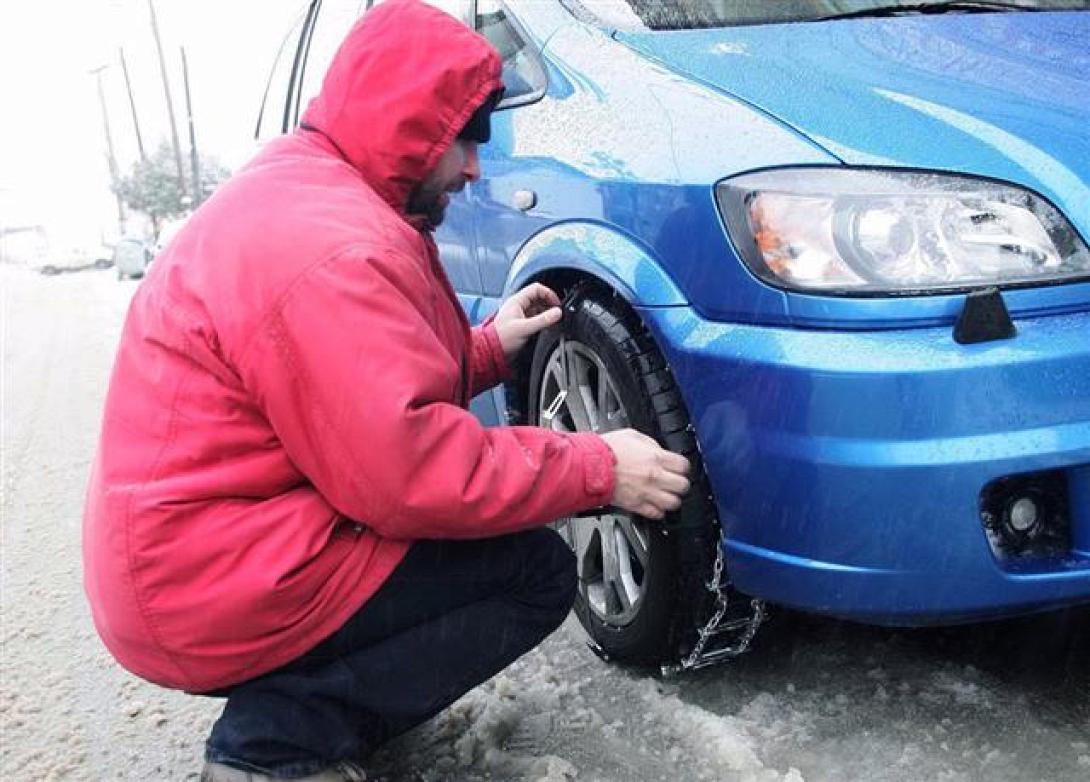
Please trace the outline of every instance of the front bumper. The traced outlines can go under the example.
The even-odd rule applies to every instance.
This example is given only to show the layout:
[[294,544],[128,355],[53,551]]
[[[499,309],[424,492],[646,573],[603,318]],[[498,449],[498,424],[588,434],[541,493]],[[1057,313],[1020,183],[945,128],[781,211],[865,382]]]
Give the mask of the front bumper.
[[[706,321],[689,307],[641,309],[677,377],[694,423],[727,536],[726,555],[731,580],[744,592],[776,603],[853,619],[886,624],[953,623],[1090,601],[1090,313],[1018,320],[1015,339],[965,346],[954,343],[951,327],[857,332],[762,327]],[[1002,477],[1046,470],[1062,473],[1069,491],[1069,548],[1051,556],[1003,557],[993,549],[981,518],[981,495],[986,485]]]

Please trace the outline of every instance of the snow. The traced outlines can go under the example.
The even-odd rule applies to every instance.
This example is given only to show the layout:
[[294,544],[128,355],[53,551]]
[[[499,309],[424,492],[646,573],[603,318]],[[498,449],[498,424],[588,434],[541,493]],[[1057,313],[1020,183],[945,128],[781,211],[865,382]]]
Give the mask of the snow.
[[[1085,782],[1090,776],[1090,610],[951,630],[886,630],[780,612],[759,635],[753,653],[733,664],[671,679],[604,664],[585,647],[580,627],[572,619],[546,643],[433,719],[374,754],[366,764],[372,778],[429,782],[587,782],[729,781],[956,780]],[[196,780],[204,739],[222,702],[163,690],[129,676],[107,655],[94,631],[82,593],[79,551],[80,511],[113,352],[128,301],[138,282],[116,282],[113,269],[44,277],[30,269],[0,264],[0,332],[3,338],[0,446],[0,559],[0,779],[13,782],[45,780]]]

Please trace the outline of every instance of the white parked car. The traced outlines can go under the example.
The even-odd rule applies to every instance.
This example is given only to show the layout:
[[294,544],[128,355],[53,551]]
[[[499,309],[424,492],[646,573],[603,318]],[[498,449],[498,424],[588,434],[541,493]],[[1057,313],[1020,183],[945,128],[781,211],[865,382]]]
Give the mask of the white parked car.
[[142,278],[152,258],[151,250],[143,240],[135,238],[124,238],[119,240],[114,249],[114,262],[119,280],[130,278]]

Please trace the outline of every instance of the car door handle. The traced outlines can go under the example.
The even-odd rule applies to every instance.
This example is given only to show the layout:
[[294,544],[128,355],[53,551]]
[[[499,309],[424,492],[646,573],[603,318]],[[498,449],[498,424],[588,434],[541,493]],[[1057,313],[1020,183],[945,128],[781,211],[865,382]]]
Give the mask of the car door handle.
[[513,194],[512,201],[514,207],[519,210],[524,212],[528,211],[536,206],[537,200],[537,196],[535,192],[531,190],[518,190]]

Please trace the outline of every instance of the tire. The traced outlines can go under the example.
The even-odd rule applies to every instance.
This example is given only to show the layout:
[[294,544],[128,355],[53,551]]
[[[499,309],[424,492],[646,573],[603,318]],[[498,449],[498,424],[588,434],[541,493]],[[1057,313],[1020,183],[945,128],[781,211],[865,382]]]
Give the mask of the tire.
[[[620,662],[656,665],[676,661],[695,644],[696,629],[712,611],[713,595],[706,589],[719,541],[719,529],[708,484],[686,410],[673,377],[647,329],[623,302],[606,294],[577,298],[566,310],[562,324],[542,333],[537,340],[530,369],[526,410],[531,423],[561,431],[607,431],[630,426],[655,438],[661,445],[690,459],[692,487],[681,507],[662,521],[648,520],[621,512],[586,518],[560,520],[555,526],[576,553],[580,578],[575,610],[585,630],[607,656]],[[564,385],[561,336],[565,343],[571,382]],[[557,406],[556,400],[562,385],[568,386],[569,396]],[[579,404],[589,393],[591,404]],[[584,390],[576,399],[576,386]]]

